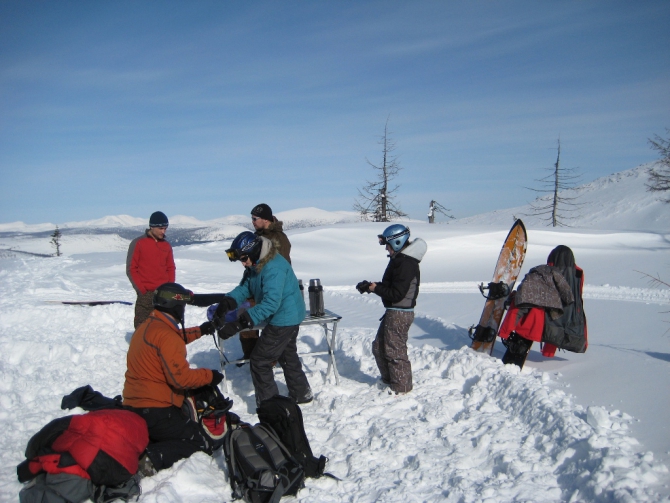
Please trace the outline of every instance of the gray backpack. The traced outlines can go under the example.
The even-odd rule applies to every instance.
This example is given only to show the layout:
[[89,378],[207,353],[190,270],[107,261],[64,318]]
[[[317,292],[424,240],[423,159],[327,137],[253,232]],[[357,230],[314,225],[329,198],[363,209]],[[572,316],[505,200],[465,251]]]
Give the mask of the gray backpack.
[[248,503],[277,503],[283,495],[295,495],[299,489],[303,487],[305,477],[303,468],[278,438],[272,428],[259,424],[252,426],[245,423],[241,423],[231,430],[224,446],[224,452],[228,467],[234,499],[243,499]]

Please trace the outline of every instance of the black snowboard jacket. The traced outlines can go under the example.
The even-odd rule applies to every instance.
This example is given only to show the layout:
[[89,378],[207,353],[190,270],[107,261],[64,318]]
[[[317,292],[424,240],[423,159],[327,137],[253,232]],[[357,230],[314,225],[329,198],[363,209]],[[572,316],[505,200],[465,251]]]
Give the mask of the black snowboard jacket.
[[418,237],[407,247],[393,255],[389,261],[381,282],[377,282],[374,292],[382,298],[383,305],[387,308],[406,309],[411,309],[415,307],[420,285],[420,269],[419,264],[426,251],[426,243]]

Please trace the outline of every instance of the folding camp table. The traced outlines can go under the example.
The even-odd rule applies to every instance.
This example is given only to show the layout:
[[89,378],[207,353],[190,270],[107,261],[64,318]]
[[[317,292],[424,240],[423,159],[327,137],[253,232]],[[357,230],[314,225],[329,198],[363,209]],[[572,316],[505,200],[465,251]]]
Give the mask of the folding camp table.
[[[299,356],[309,356],[328,355],[328,366],[325,380],[326,382],[332,370],[335,377],[336,384],[339,385],[339,376],[334,355],[335,345],[337,330],[337,325],[342,316],[325,309],[325,314],[322,316],[313,316],[307,311],[304,320],[300,323],[300,327],[311,325],[319,325],[323,328],[327,347],[327,351],[317,351],[305,353],[299,353]],[[224,392],[227,392],[227,385],[226,366],[232,364],[236,364],[248,362],[248,359],[228,360],[224,353],[222,339],[219,338],[219,347],[221,367],[221,371],[224,377],[222,383]],[[254,328],[262,329],[264,324]]]

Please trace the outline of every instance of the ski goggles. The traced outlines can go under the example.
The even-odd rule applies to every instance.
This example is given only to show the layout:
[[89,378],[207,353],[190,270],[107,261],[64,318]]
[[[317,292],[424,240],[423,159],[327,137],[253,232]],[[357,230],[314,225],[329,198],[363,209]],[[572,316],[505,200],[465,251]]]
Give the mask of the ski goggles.
[[177,293],[164,290],[160,290],[155,293],[155,297],[171,301],[169,300],[175,301],[179,301],[187,303],[191,303],[193,299],[193,292],[183,293]]
[[228,249],[227,251],[226,249],[226,254],[229,260],[232,262],[239,260],[240,258],[239,250],[237,249]]
[[245,262],[249,257],[248,253],[246,253],[238,249],[234,249],[236,250],[226,250],[226,254],[229,260],[232,262],[236,261]]

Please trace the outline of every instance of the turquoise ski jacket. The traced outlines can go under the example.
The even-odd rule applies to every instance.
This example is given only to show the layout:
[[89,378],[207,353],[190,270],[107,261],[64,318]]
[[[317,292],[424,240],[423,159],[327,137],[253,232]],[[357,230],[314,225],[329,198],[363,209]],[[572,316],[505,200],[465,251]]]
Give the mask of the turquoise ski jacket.
[[263,238],[263,246],[259,263],[246,270],[239,286],[226,295],[234,298],[238,305],[250,298],[254,298],[256,305],[247,310],[255,326],[263,322],[279,327],[299,325],[304,319],[306,314],[305,302],[296,277],[290,264],[284,257],[277,253],[277,249],[269,239]]

